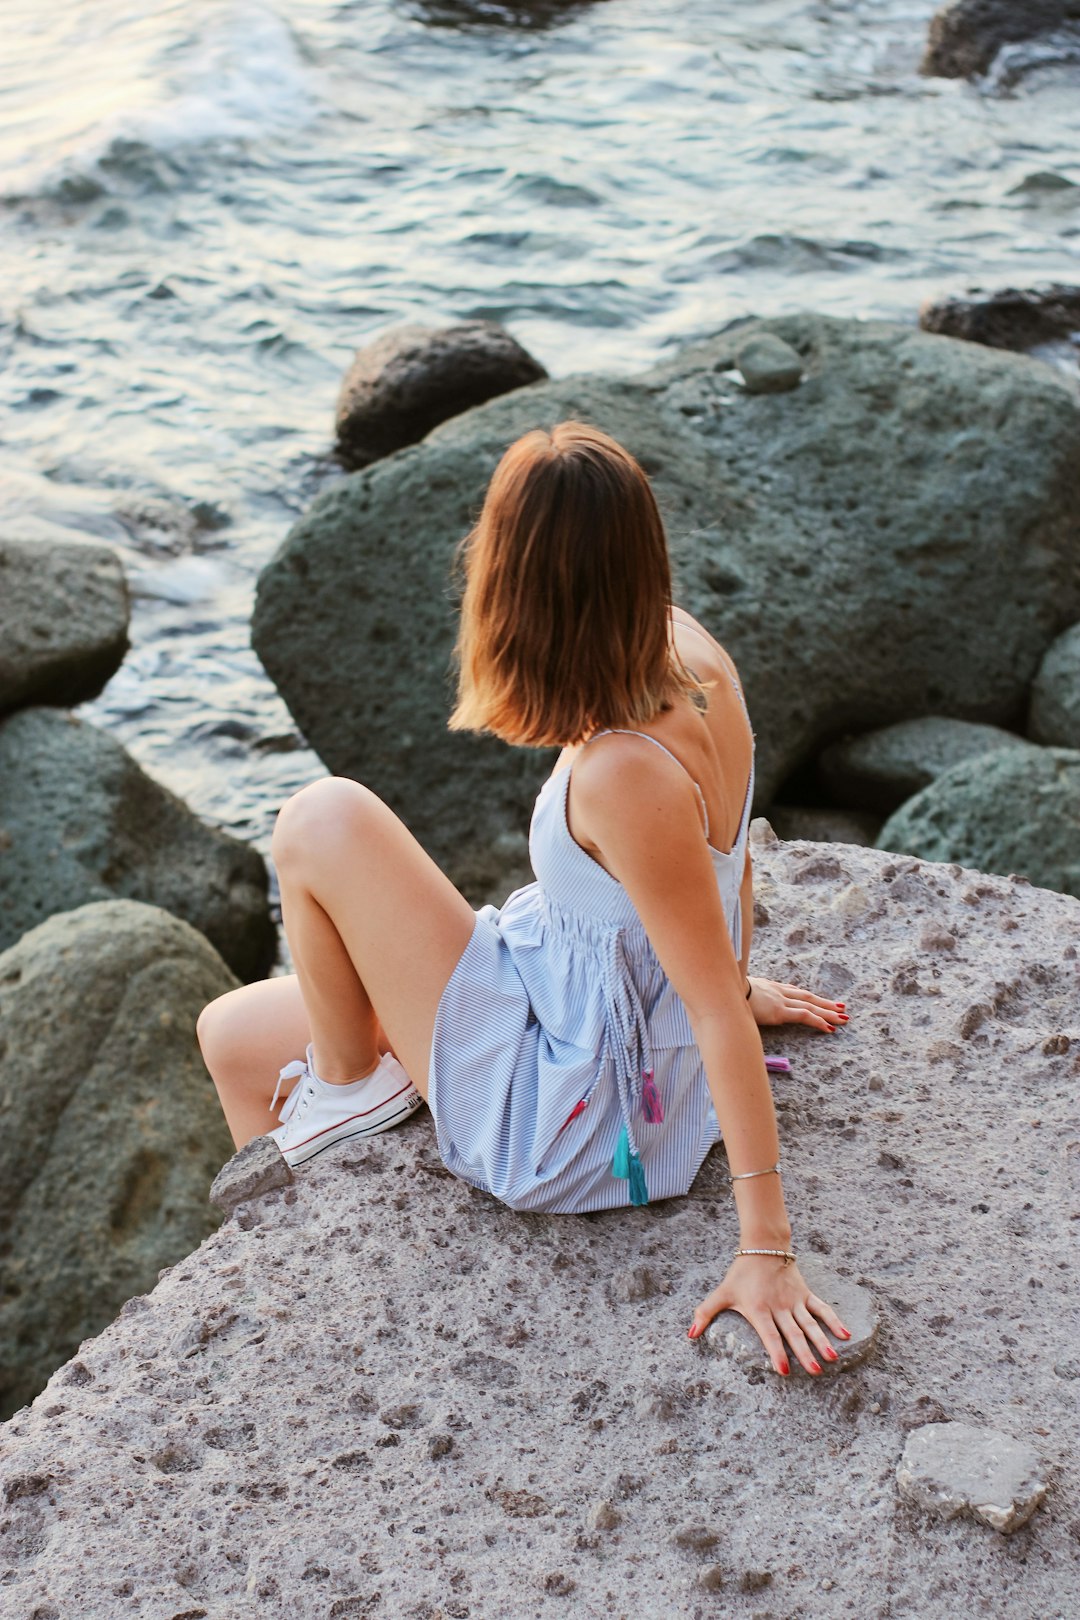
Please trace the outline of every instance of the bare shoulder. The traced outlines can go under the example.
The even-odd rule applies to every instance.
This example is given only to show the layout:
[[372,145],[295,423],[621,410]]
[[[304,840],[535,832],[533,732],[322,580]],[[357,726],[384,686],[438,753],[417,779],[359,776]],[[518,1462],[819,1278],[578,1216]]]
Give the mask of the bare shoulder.
[[685,821],[689,828],[699,829],[700,821],[696,792],[688,773],[677,761],[641,737],[616,732],[592,742],[574,763],[573,788],[575,835],[585,846],[607,848],[614,836],[621,846],[652,838],[657,822]]
[[672,617],[676,632],[676,642],[680,656],[692,666],[696,658],[699,673],[712,677],[724,672],[741,684],[734,659],[709,631],[683,608],[672,606]]

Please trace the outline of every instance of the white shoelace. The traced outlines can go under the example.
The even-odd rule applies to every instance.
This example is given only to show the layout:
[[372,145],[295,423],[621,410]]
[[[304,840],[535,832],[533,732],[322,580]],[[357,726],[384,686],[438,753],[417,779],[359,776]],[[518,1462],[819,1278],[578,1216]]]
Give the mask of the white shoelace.
[[308,1060],[292,1060],[280,1070],[278,1080],[270,1106],[271,1113],[276,1105],[284,1080],[301,1077],[285,1099],[279,1116],[280,1123],[286,1123],[296,1111],[300,1103],[302,1093],[306,1091],[309,1097],[313,1092],[312,1076]]

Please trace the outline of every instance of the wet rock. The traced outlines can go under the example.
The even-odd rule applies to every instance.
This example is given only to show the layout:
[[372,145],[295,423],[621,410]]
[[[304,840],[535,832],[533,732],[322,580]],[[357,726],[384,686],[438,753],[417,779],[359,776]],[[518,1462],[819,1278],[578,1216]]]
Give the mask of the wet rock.
[[293,1175],[276,1142],[269,1135],[256,1137],[233,1155],[217,1174],[210,1189],[210,1202],[228,1215],[240,1204],[291,1183]]
[[548,376],[544,368],[498,324],[478,319],[439,329],[413,324],[393,328],[359,350],[341,386],[335,421],[339,452],[346,466],[358,468],[422,438],[436,425],[490,399]]
[[1053,642],[1042,660],[1033,683],[1028,719],[1029,734],[1035,741],[1076,750],[1080,748],[1080,623],[1073,626]]
[[747,389],[750,393],[759,394],[786,392],[798,386],[803,374],[803,362],[797,350],[774,333],[764,332],[750,337],[737,347],[736,361]]
[[0,1145],[0,1225],[4,1229],[3,1289],[0,1295],[0,1404],[6,1412],[30,1399],[83,1338],[103,1328],[127,1299],[153,1285],[160,1269],[182,1258],[218,1224],[206,1201],[211,1178],[231,1150],[230,1139],[195,1041],[195,1020],[206,1001],[234,987],[236,981],[203,936],[155,907],[117,901],[92,905],[49,919],[0,956],[0,1052],[4,1053]]
[[119,666],[127,650],[130,603],[124,571],[118,555],[106,546],[75,542],[0,540],[0,714],[30,704],[72,705],[96,696]]
[[922,74],[944,77],[971,77],[985,73],[1003,46],[1058,30],[1072,22],[1080,22],[1080,4],[1075,0],[1024,0],[1020,5],[1014,0],[951,0],[936,13],[930,22],[926,48],[920,67]]
[[1046,1495],[1047,1485],[1039,1459],[1030,1445],[993,1430],[957,1422],[922,1425],[910,1433],[897,1469],[897,1484],[903,1497],[946,1519],[967,1513],[1005,1535],[1027,1522]]
[[1000,728],[937,716],[926,716],[842,739],[825,748],[818,761],[818,774],[823,788],[837,801],[887,815],[954,765],[1002,747],[1024,746],[1025,739]]
[[1006,288],[988,295],[953,296],[937,302],[926,301],[919,310],[919,324],[923,330],[1001,349],[1023,352],[1070,339],[1080,330],[1080,287],[1053,283],[1041,288],[1026,289]]
[[[820,1375],[807,1374],[792,1353],[788,1358],[792,1376],[815,1379],[850,1368],[864,1361],[874,1348],[879,1328],[879,1317],[870,1291],[848,1278],[841,1277],[815,1255],[799,1256],[799,1268],[811,1291],[832,1305],[851,1334],[850,1340],[844,1340],[825,1329],[827,1338],[837,1352],[837,1361],[831,1361],[820,1355],[816,1358],[823,1369]],[[701,1341],[709,1352],[729,1358],[743,1369],[774,1371],[756,1330],[737,1311],[720,1312],[706,1331]]]
[[[864,730],[949,706],[958,719],[1011,724],[1047,645],[1080,611],[1080,584],[1072,560],[1080,540],[1074,469],[1080,459],[1080,403],[1064,379],[1019,357],[877,321],[850,321],[801,313],[741,322],[638,377],[567,377],[516,390],[440,425],[424,440],[328,489],[298,523],[260,577],[253,626],[255,647],[303,731],[332,771],[365,781],[391,804],[471,896],[489,893],[521,861],[520,838],[548,763],[545,754],[447,731],[450,661],[457,614],[448,582],[455,546],[470,527],[495,466],[508,443],[537,423],[575,416],[601,423],[641,459],[670,518],[671,546],[683,602],[725,643],[739,664],[758,736],[757,787],[760,804],[839,727]],[[740,346],[767,333],[799,352],[803,382],[773,411],[729,375]],[[807,599],[827,599],[830,612],[806,618]],[[972,488],[978,489],[978,523],[971,521]]]
[[1043,887],[1080,897],[1080,751],[1031,745],[988,753],[952,768],[896,811],[881,830],[877,847],[937,862],[954,862],[981,872],[1017,875]]
[[97,901],[124,898],[162,907],[201,931],[242,980],[265,977],[276,955],[277,941],[268,906],[266,865],[257,851],[198,819],[182,801],[146,774],[120,744],[103,732],[61,709],[25,709],[0,722],[0,827],[4,851],[0,863],[0,950],[50,915]]

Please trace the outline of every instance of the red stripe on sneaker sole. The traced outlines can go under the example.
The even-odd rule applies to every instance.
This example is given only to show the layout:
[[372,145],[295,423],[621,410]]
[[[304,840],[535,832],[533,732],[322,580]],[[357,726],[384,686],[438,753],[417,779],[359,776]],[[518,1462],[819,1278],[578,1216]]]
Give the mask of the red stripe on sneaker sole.
[[389,1128],[398,1121],[409,1116],[422,1100],[417,1092],[417,1103],[407,1103],[394,1114],[374,1126],[360,1127],[351,1131],[342,1131],[330,1139],[310,1148],[307,1152],[302,1152],[297,1149],[291,1149],[282,1155],[292,1167],[306,1163],[323,1152],[344,1141],[375,1134],[379,1134]]
[[[317,1140],[331,1131],[335,1131],[340,1129],[356,1120],[361,1120],[387,1107],[397,1099],[410,1091],[417,1091],[410,1081],[405,1087],[400,1088],[398,1092],[393,1094],[371,1109],[359,1112],[329,1126],[294,1145],[292,1151],[296,1151]],[[416,1092],[418,1099],[420,1093]]]

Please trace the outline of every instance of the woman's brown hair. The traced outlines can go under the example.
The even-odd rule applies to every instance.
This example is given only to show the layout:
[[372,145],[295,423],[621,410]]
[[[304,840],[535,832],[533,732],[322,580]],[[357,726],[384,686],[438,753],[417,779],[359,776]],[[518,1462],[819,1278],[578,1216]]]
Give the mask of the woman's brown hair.
[[677,657],[670,639],[671,571],[663,523],[648,478],[634,457],[600,429],[573,420],[525,434],[507,449],[492,477],[477,524],[461,545],[466,579],[456,651],[459,662],[458,702],[448,724],[452,730],[490,731],[509,743],[531,746],[574,745],[601,728],[647,723],[680,693],[700,694],[701,688]]

